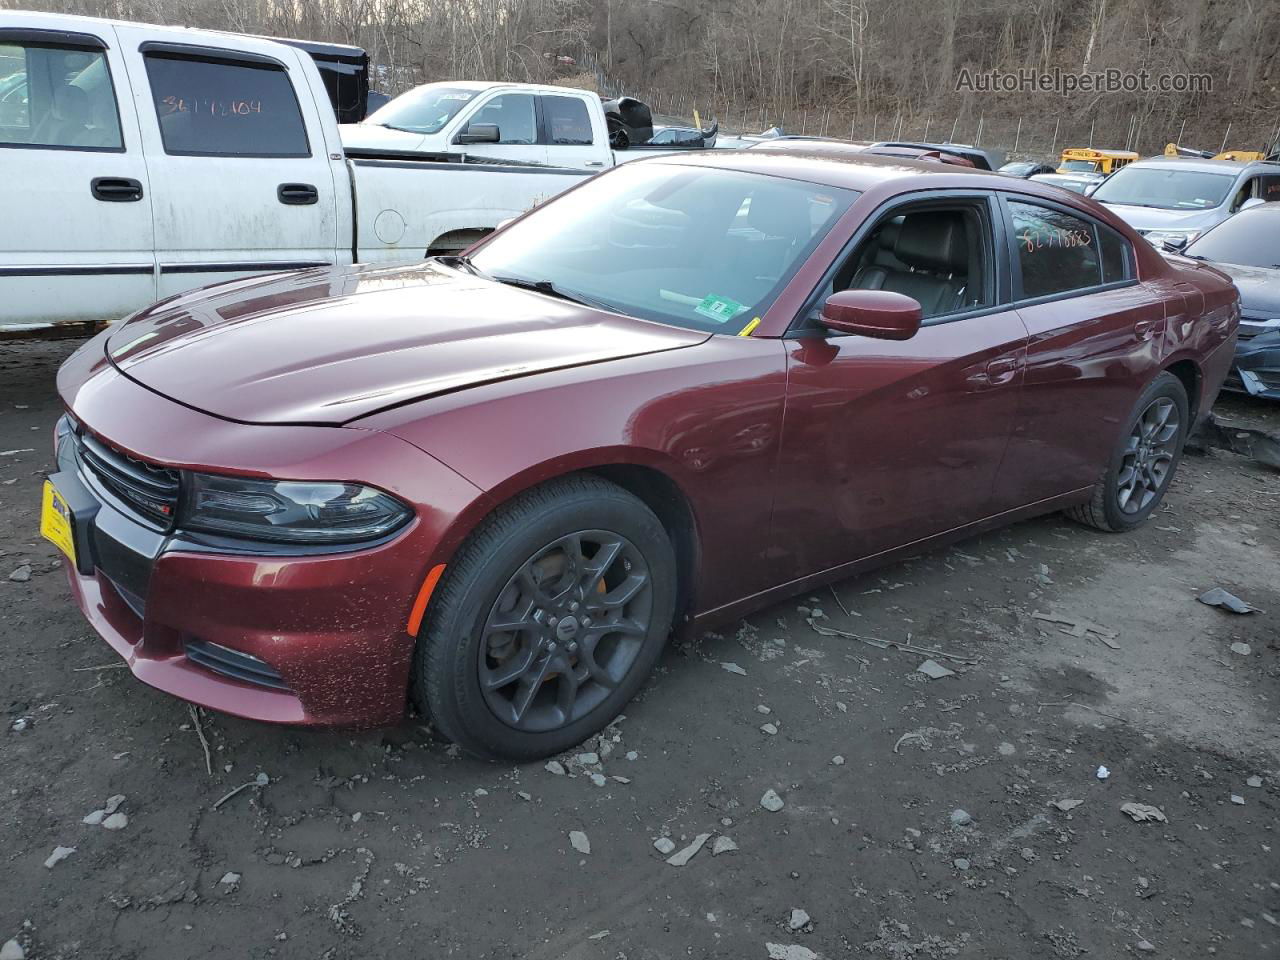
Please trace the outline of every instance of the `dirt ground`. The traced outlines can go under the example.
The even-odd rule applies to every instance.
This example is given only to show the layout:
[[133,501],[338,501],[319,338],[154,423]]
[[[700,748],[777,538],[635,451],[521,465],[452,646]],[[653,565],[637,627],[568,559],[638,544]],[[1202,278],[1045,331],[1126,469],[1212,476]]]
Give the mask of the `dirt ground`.
[[[600,958],[971,958],[975,959],[1280,957],[1280,725],[1280,474],[1226,453],[1185,460],[1163,510],[1132,536],[1106,536],[1048,516],[772,608],[668,654],[623,721],[556,767],[488,765],[457,754],[416,726],[359,735],[284,729],[203,713],[135,681],[74,610],[52,549],[37,538],[37,499],[57,410],[53,374],[74,343],[0,344],[0,944],[13,937],[28,958]],[[977,662],[936,658],[956,673],[933,681],[916,670],[926,656],[814,631],[808,618],[825,628],[904,641]],[[1233,399],[1218,405],[1223,416],[1280,431],[1280,406]],[[1209,587],[1222,586],[1261,609],[1239,617],[1195,601]],[[81,821],[116,794],[128,824],[115,831]],[[666,836],[679,849],[711,835],[685,866],[669,865],[653,843]],[[1114,644],[1033,616],[1036,612],[1100,624]],[[1158,807],[1168,822],[1133,822],[1120,808],[1129,801]],[[270,778],[213,808],[218,799],[261,774]],[[50,869],[44,863],[58,845],[76,849]],[[783,801],[772,813],[760,801],[770,789]],[[29,562],[29,581],[8,577]]]

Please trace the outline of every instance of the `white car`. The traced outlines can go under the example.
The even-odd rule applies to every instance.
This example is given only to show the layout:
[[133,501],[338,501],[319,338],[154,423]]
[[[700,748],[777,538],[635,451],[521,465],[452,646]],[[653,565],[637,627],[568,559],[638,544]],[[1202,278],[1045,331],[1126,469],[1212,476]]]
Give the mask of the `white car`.
[[[0,330],[23,330],[65,322],[115,320],[153,301],[196,287],[255,274],[339,263],[403,260],[459,251],[492,229],[595,173],[592,161],[549,167],[544,145],[530,143],[527,159],[505,144],[494,152],[484,123],[500,128],[519,112],[514,101],[499,110],[485,93],[465,101],[480,110],[473,140],[436,155],[346,155],[320,73],[309,54],[291,45],[243,35],[39,13],[0,12],[0,66],[12,96],[0,111],[0,168],[4,173],[4,217],[0,219]],[[548,92],[535,108],[538,129],[561,139],[606,139],[600,108],[576,92]]]

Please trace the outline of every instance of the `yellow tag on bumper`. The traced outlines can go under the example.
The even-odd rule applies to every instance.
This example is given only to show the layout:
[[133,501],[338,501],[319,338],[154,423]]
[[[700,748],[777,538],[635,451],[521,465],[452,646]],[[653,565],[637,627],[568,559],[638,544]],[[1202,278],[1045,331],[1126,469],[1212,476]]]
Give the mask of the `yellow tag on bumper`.
[[66,555],[74,565],[76,561],[74,537],[70,509],[51,481],[46,480],[43,489],[40,529],[41,535],[52,543]]

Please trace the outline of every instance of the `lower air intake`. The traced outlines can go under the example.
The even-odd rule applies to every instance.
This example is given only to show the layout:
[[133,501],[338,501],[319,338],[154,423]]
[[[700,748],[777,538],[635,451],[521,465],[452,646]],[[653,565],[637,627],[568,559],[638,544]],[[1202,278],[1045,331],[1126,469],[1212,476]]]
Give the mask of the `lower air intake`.
[[208,670],[243,682],[278,690],[289,689],[278,672],[260,658],[213,643],[200,640],[188,640],[185,644],[185,654],[190,661]]

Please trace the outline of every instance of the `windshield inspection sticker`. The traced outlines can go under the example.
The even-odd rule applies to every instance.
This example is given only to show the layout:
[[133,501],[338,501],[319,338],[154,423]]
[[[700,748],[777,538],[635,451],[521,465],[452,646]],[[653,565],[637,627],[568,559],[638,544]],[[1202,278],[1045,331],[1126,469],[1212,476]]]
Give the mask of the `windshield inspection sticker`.
[[745,305],[731,299],[714,295],[707,295],[695,308],[695,312],[718,323],[725,323],[747,309]]

